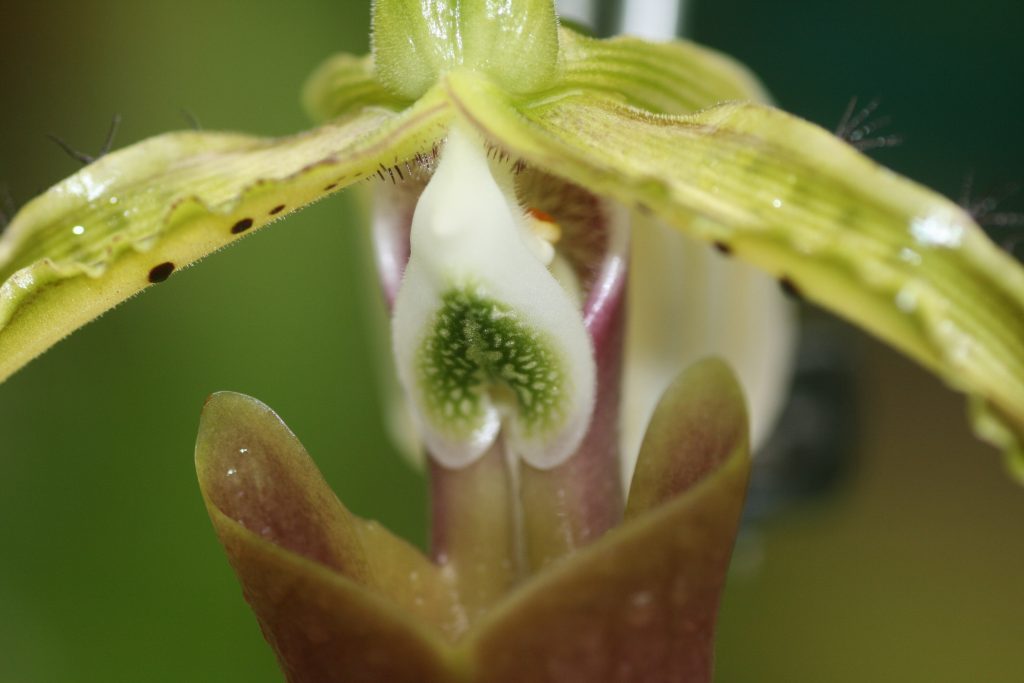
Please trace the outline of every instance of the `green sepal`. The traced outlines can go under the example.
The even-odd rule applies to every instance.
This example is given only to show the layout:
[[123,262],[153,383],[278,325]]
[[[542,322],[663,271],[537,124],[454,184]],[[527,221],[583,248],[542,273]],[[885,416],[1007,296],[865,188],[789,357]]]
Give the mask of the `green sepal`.
[[372,49],[378,81],[398,97],[416,99],[437,83],[443,74],[459,66],[486,73],[509,92],[520,93],[538,92],[555,82],[559,67],[558,23],[552,0],[376,0],[373,7]]
[[447,89],[460,114],[506,153],[661,219],[695,238],[718,244],[783,281],[789,288],[856,323],[912,357],[978,402],[978,434],[1004,450],[1011,459],[1021,458],[1024,419],[1024,269],[990,240],[962,209],[945,198],[887,170],[821,128],[771,107],[750,103],[729,103],[686,116],[656,115],[592,93],[573,93],[524,103],[506,95],[488,81],[462,71],[448,76]]

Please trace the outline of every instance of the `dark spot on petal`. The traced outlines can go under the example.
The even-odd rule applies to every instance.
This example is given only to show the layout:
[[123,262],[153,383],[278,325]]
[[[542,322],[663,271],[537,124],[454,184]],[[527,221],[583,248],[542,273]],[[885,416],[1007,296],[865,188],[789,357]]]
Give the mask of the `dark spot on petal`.
[[722,241],[713,241],[713,247],[720,253],[724,255],[728,256],[732,254],[732,247],[728,244]]
[[231,229],[231,234],[238,234],[244,232],[252,227],[254,222],[252,218],[245,218],[238,221]]
[[271,215],[275,215],[279,213],[283,210],[284,210],[285,206],[284,204],[281,204],[277,206],[270,210],[269,214]]
[[149,271],[148,278],[149,282],[154,283],[164,282],[173,272],[175,269],[175,265],[171,262],[164,262],[155,266]]
[[330,191],[336,188],[337,187],[337,183],[331,183],[324,188],[325,191]]
[[802,292],[792,279],[787,276],[783,276],[779,281],[780,289],[788,296],[796,300],[801,300],[803,298]]
[[647,205],[643,203],[637,203],[636,208],[641,214],[649,215],[653,213],[653,210]]

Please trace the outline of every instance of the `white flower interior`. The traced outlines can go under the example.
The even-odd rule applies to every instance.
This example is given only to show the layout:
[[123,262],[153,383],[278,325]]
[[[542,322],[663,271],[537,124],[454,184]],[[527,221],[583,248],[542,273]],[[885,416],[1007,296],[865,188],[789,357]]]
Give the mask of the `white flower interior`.
[[547,268],[551,249],[536,235],[514,196],[511,170],[503,163],[489,161],[482,142],[456,127],[451,130],[436,171],[417,203],[411,228],[411,256],[395,303],[393,323],[395,356],[400,380],[411,401],[416,419],[430,454],[446,467],[462,467],[475,461],[499,438],[505,438],[508,449],[534,467],[546,469],[560,465],[576,451],[589,423],[594,400],[595,369],[591,344],[577,303]]

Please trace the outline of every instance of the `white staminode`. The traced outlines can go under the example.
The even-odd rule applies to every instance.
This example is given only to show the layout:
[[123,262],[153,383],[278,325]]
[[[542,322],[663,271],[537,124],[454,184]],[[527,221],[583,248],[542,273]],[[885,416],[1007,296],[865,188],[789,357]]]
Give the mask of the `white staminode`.
[[515,199],[512,174],[505,164],[489,161],[482,142],[469,132],[452,127],[435,172],[416,205],[411,230],[411,256],[394,306],[393,335],[397,370],[429,453],[447,468],[465,467],[481,456],[500,435],[511,451],[533,466],[547,469],[561,464],[575,452],[589,424],[595,393],[595,369],[590,340],[578,306],[550,273],[543,260],[551,260]]

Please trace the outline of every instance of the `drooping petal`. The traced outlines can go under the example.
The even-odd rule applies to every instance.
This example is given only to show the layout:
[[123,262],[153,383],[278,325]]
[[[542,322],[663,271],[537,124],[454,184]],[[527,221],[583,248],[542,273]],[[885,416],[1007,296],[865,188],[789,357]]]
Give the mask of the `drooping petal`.
[[509,171],[503,187],[494,176],[481,141],[453,127],[434,176],[421,195],[414,214],[411,233],[411,254],[395,304],[394,323],[395,357],[400,379],[412,401],[429,452],[447,467],[464,467],[489,449],[503,427],[511,452],[537,467],[546,469],[560,464],[574,452],[587,427],[594,399],[595,370],[590,344],[579,308],[542,262],[544,244],[529,232],[514,197]]
[[442,136],[450,112],[444,102],[429,95],[399,116],[382,110],[367,110],[304,134],[278,139],[263,139],[233,134],[189,132],[162,135],[105,156],[54,187],[24,207],[0,239],[0,381],[73,330],[142,289],[203,256],[296,209],[370,175],[401,174],[401,165]]
[[354,518],[334,496],[299,442],[270,409],[250,397],[225,392],[212,396],[204,409],[196,449],[197,473],[211,519],[267,639],[275,649],[290,683],[323,683],[333,681],[368,680],[438,683],[449,680],[443,635],[454,638],[462,627],[451,589],[435,566],[417,551],[374,523]]
[[682,681],[698,683],[711,680],[715,616],[744,499],[750,463],[742,393],[726,366],[714,360],[694,366],[672,385],[660,404],[645,440],[627,510],[627,521],[592,545],[548,568],[482,621],[467,644],[477,670],[488,683],[648,683]]
[[788,114],[759,104],[727,104],[690,116],[657,116],[586,93],[516,106],[487,81],[467,72],[449,74],[447,89],[466,120],[509,153],[632,206],[649,211],[696,238],[721,243],[737,257],[759,266],[816,302],[858,324],[912,356],[976,402],[978,434],[1004,449],[1014,462],[1024,454],[1024,270],[986,237],[962,209],[940,196],[882,168],[824,130]]

